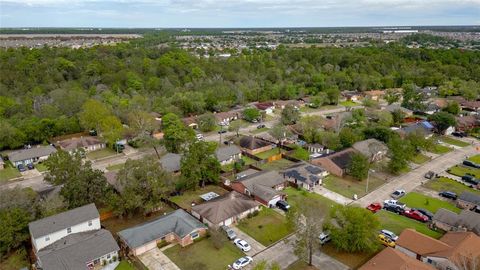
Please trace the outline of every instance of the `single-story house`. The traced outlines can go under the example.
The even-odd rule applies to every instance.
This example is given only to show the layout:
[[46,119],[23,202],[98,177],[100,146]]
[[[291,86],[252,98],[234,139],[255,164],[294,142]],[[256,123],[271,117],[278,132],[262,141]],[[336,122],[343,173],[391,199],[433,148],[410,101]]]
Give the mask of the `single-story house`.
[[480,101],[470,101],[464,100],[460,102],[460,105],[462,109],[472,111],[478,111],[480,108]]
[[322,179],[330,173],[321,167],[311,164],[306,163],[302,163],[291,167],[283,172],[283,177],[289,181],[300,187],[308,190],[312,190],[316,186],[322,184]]
[[204,223],[211,227],[216,227],[224,225],[228,226],[235,223],[245,217],[250,213],[260,210],[260,204],[254,200],[236,191],[232,191],[222,196],[216,198],[209,201],[192,207],[192,215],[194,216]]
[[246,176],[235,181],[231,183],[231,187],[238,192],[252,197],[259,202],[270,207],[271,206],[275,206],[277,202],[286,196],[280,191],[288,186],[288,181],[281,176],[278,172],[274,171],[261,171],[256,173]]
[[5,165],[5,163],[2,157],[0,155],[0,170],[3,169],[4,169]]
[[379,101],[385,94],[385,91],[381,90],[372,90],[368,91],[365,91],[364,94],[365,98],[368,98],[375,101]]
[[239,119],[241,112],[242,111],[236,110],[233,111],[221,112],[214,113],[214,116],[216,120],[217,124],[224,125],[229,125],[230,122]]
[[58,141],[55,142],[55,145],[59,147],[63,150],[69,152],[73,152],[77,150],[78,149],[82,149],[86,152],[93,151],[105,148],[106,146],[105,142],[104,142],[97,137],[91,136],[82,136],[80,137],[71,138],[67,139]]
[[304,106],[304,102],[300,100],[278,100],[274,102],[274,104],[277,109],[282,109],[282,110],[286,107],[284,106],[290,105],[294,107],[296,109],[300,109],[300,107]]
[[420,261],[408,256],[394,248],[387,247],[377,254],[358,269],[359,270],[422,270],[435,270],[435,268],[427,264],[425,264]]
[[428,87],[420,88],[418,86],[416,90],[421,93],[426,97],[428,98],[433,97],[438,95],[438,87],[434,86],[426,86]]
[[389,105],[388,105],[383,108],[391,113],[392,113],[398,110],[402,111],[405,115],[406,117],[411,116],[413,115],[413,111],[407,108],[403,107],[398,103],[394,103]]
[[192,117],[188,117],[182,118],[182,121],[185,125],[194,129],[197,129],[198,127],[197,116],[190,116]]
[[468,210],[464,210],[459,214],[453,212],[447,209],[441,208],[435,214],[432,220],[432,225],[445,231],[471,231],[480,236],[480,214],[473,211]]
[[318,153],[324,153],[324,152],[326,149],[326,147],[318,143],[314,143],[312,144],[306,144],[305,147],[309,152],[313,154]]
[[167,153],[167,154],[162,157],[161,156],[160,163],[162,167],[162,168],[168,172],[175,173],[180,171],[181,164],[181,160],[182,156],[180,154],[172,153]]
[[400,134],[402,136],[406,136],[409,134],[414,133],[418,133],[416,132],[423,134],[425,138],[431,138],[433,135],[434,126],[430,123],[426,121],[421,121],[404,127],[398,130],[397,130]]
[[311,160],[312,164],[319,166],[325,169],[332,174],[342,177],[345,173],[352,159],[352,155],[357,151],[352,148],[348,148],[341,151],[325,156]]
[[275,146],[271,143],[262,139],[251,136],[243,136],[239,142],[239,146],[243,149],[241,150],[249,154],[253,155],[270,150]]
[[464,209],[472,209],[476,207],[476,208],[480,209],[480,195],[466,191],[461,193],[456,202],[457,207]]
[[467,116],[462,116],[456,117],[456,124],[455,129],[458,131],[467,131],[480,126],[480,120],[477,116],[473,115],[469,115]]
[[120,239],[123,247],[127,248],[128,252],[129,253],[137,256],[157,247],[157,244],[164,241],[170,243],[178,243],[183,247],[193,243],[194,239],[195,239],[206,234],[207,228],[205,225],[182,209],[181,208],[156,219],[134,227],[123,230],[118,233]]
[[216,158],[217,158],[221,165],[225,165],[233,163],[238,160],[242,158],[241,150],[238,146],[234,145],[229,145],[229,146],[217,148],[215,152]]
[[342,91],[341,94],[347,101],[351,101],[355,102],[359,101],[362,97],[362,94],[360,92],[356,91]]
[[382,142],[376,139],[372,138],[354,143],[352,147],[354,149],[369,159],[370,162],[376,162],[381,160],[387,155],[388,151],[388,147]]
[[254,104],[254,106],[259,110],[265,113],[266,114],[273,114],[274,108],[275,110],[275,104],[274,106],[273,102],[259,102]]
[[412,229],[405,229],[400,235],[395,248],[399,251],[411,257],[442,270],[455,270],[459,269],[458,264],[467,261],[477,260],[480,255],[480,237],[471,232],[448,232],[438,240],[417,232]]
[[12,152],[8,155],[9,159],[16,168],[20,164],[24,165],[33,164],[48,159],[49,156],[57,151],[54,146],[49,145],[45,146],[39,146],[20,150]]

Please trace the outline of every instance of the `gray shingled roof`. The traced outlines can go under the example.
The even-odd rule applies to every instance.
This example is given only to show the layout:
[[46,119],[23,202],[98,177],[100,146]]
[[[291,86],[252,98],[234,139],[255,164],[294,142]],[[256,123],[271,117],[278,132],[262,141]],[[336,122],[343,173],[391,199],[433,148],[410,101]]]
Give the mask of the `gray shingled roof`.
[[480,205],[480,196],[470,192],[462,192],[458,198],[458,199],[472,203],[478,205]]
[[59,240],[44,248],[38,252],[38,258],[41,263],[43,269],[48,270],[87,270],[86,263],[105,255],[115,251],[119,251],[119,247],[112,235],[109,231],[102,229],[98,230],[72,234]]
[[463,210],[459,215],[449,210],[441,208],[435,214],[433,218],[434,221],[438,221],[449,225],[455,227],[459,227],[461,226],[466,228],[470,231],[472,231],[478,235],[480,235],[480,214],[467,210]]
[[73,150],[78,148],[82,148],[94,145],[102,144],[103,143],[98,137],[90,136],[83,136],[79,137],[73,138],[63,140],[56,142],[62,149],[67,150]]
[[229,145],[229,146],[217,148],[215,152],[215,154],[219,162],[225,161],[229,159],[234,155],[237,155],[241,153],[241,152],[240,148],[235,145]]
[[206,228],[206,226],[182,209],[178,209],[155,220],[118,232],[118,236],[131,248],[136,248],[160,238],[172,232],[173,232],[182,239],[184,237],[197,229]]
[[41,237],[84,222],[98,218],[99,218],[99,213],[94,203],[80,207],[55,215],[51,216],[38,220],[29,223],[29,227],[30,233],[33,238]]
[[252,136],[245,136],[241,138],[239,142],[240,147],[248,149],[253,150],[264,147],[272,144],[270,143],[265,141],[254,137]]
[[371,158],[379,152],[386,152],[388,151],[388,147],[382,142],[376,139],[371,138],[373,139],[369,139],[357,142],[352,145],[352,148],[356,150],[365,156],[369,158]]
[[281,193],[276,190],[272,188],[287,181],[276,171],[261,171],[256,173],[255,173],[240,179],[238,181],[242,183],[251,193],[268,202],[270,200],[277,195]]
[[47,146],[43,146],[35,147],[28,149],[24,149],[13,152],[11,152],[8,156],[10,161],[14,162],[28,159],[41,157],[48,156],[53,153],[57,151],[53,146],[49,145]]
[[285,176],[296,179],[298,181],[300,181],[310,185],[318,181],[320,178],[319,174],[325,171],[326,170],[321,167],[306,163],[301,163],[301,164],[293,166],[288,169],[284,171],[284,176]]
[[162,166],[166,171],[171,172],[175,172],[180,170],[181,164],[181,160],[182,156],[180,154],[170,153],[165,154],[160,160],[160,162]]

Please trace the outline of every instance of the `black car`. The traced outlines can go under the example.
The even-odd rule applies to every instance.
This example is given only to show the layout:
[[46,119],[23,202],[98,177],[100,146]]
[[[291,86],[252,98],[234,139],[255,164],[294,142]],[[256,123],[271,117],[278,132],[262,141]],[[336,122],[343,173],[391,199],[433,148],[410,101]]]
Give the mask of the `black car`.
[[453,132],[452,134],[453,136],[462,138],[467,136],[468,135],[464,132]]
[[26,169],[24,165],[23,164],[19,164],[17,167],[20,172],[22,172],[26,171]]
[[463,175],[461,179],[467,183],[469,183],[475,185],[479,184],[479,180],[477,180],[474,176],[470,175]]
[[397,205],[386,204],[388,205],[384,205],[383,209],[385,209],[385,210],[399,214],[402,214],[405,210],[401,207]]
[[261,124],[257,126],[257,129],[261,129],[267,127],[263,124]]
[[280,209],[284,211],[289,211],[287,210],[291,207],[290,206],[286,201],[280,200],[278,202],[277,200],[276,206]]
[[227,130],[220,130],[219,129],[218,134],[223,134],[227,132]]
[[430,212],[427,210],[420,208],[412,208],[412,210],[415,210],[421,213],[429,218],[429,220],[432,220],[434,215],[434,214]]
[[480,165],[473,162],[469,160],[464,160],[463,163],[463,165],[475,168],[480,168]]
[[457,194],[453,192],[447,191],[443,191],[439,193],[440,196],[446,198],[453,199],[451,200],[456,200],[457,198]]
[[28,163],[30,164],[27,164],[27,168],[30,170],[34,169],[34,165],[32,163]]

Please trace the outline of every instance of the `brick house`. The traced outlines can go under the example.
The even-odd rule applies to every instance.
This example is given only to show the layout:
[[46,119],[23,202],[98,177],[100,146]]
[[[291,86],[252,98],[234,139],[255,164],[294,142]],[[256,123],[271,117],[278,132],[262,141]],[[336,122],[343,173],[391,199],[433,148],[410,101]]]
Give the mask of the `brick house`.
[[275,106],[273,102],[259,102],[254,104],[255,107],[262,112],[269,115],[273,114],[273,112],[275,108]]
[[285,194],[281,192],[284,188],[288,186],[288,180],[282,177],[278,172],[274,171],[261,171],[256,173],[249,175],[231,183],[231,188],[238,192],[252,197],[257,201],[267,206],[274,206],[277,202],[285,197]]
[[361,270],[409,270],[407,269],[416,270],[434,270],[435,268],[427,264],[425,264],[413,258],[408,256],[394,248],[387,247],[380,252],[367,262],[358,269]]
[[464,192],[462,193],[461,193],[456,202],[457,207],[464,209],[471,209],[475,208],[480,209],[480,196],[476,194],[469,192]]
[[312,190],[315,186],[323,184],[322,183],[323,178],[330,174],[330,173],[321,167],[314,165],[306,163],[302,163],[291,167],[283,172],[283,177],[290,182],[301,188],[307,189],[308,190]]
[[356,151],[352,148],[348,148],[346,149],[326,156],[311,160],[312,164],[322,167],[332,174],[342,177],[345,174],[349,164],[351,162],[352,156]]
[[249,154],[253,155],[270,150],[275,146],[271,143],[266,141],[252,136],[245,136],[240,139],[239,144],[243,151]]
[[91,136],[82,136],[78,137],[75,137],[57,141],[56,140],[55,145],[59,147],[63,150],[71,153],[79,149],[83,149],[86,153],[87,152],[103,149],[106,147],[106,143],[101,140],[97,137]]
[[207,227],[188,213],[181,209],[178,209],[155,220],[130,228],[123,230],[118,233],[123,248],[130,254],[137,256],[157,247],[157,244],[162,242],[177,243],[183,247],[193,243],[194,239],[206,235]]

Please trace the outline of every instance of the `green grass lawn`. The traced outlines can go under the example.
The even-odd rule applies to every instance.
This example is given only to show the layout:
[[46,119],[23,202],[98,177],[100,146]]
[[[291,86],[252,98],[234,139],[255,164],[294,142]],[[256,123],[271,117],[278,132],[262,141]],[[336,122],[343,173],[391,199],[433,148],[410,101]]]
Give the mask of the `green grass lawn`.
[[382,229],[386,229],[391,231],[399,235],[404,229],[409,228],[415,229],[417,231],[424,234],[437,239],[441,237],[443,233],[436,231],[430,230],[426,224],[394,213],[382,210],[374,214],[379,218],[382,228]]
[[250,133],[255,134],[257,134],[268,131],[269,129],[270,128],[265,128],[267,127],[263,128],[257,129],[259,128],[250,131]]
[[469,143],[462,141],[449,137],[445,136],[441,136],[439,139],[443,142],[448,144],[457,146],[462,147],[464,147],[470,145]]
[[437,154],[444,154],[449,152],[453,150],[452,148],[443,145],[437,144],[433,146],[431,150],[430,148],[430,152]]
[[241,219],[237,227],[241,230],[252,237],[263,245],[268,246],[280,240],[288,235],[293,232],[293,228],[288,225],[285,217],[272,209],[264,207],[262,210],[260,210],[258,215],[250,218]]
[[48,168],[43,163],[39,163],[35,165],[35,167],[39,172],[43,172],[48,170]]
[[22,268],[25,267],[29,268],[30,264],[27,257],[27,253],[25,249],[21,248],[15,251],[14,251],[9,255],[5,258],[1,258],[0,261],[0,269],[5,270],[17,270]]
[[271,149],[267,151],[262,152],[255,155],[256,156],[262,159],[266,159],[272,156],[277,155],[280,153],[286,152],[284,150],[277,147],[275,148]]
[[474,175],[476,178],[480,178],[480,169],[478,169],[461,165],[457,165],[455,166],[450,168],[446,171],[449,173],[460,177],[465,175],[468,174]]
[[124,163],[120,163],[122,164],[111,165],[105,168],[109,171],[113,171],[123,169],[125,164]]
[[[366,193],[366,185],[367,179],[360,181],[350,178],[342,178],[332,175],[330,175],[323,179],[323,186],[328,189],[332,191],[342,195],[348,198],[353,198],[354,193],[359,197],[363,197]],[[369,192],[370,192],[385,183],[384,181],[378,178],[370,176],[369,183]]]
[[11,179],[16,178],[21,176],[21,173],[15,168],[11,166],[7,163],[6,165],[5,163],[5,168],[1,170],[0,171],[0,182],[7,181]]
[[431,158],[423,154],[420,153],[412,157],[411,161],[414,163],[418,164],[422,164],[428,162],[430,159]]
[[257,161],[249,157],[242,155],[242,159],[245,163],[245,165],[249,165],[254,163]]
[[480,191],[470,188],[467,186],[454,180],[444,177],[440,177],[440,178],[429,180],[425,185],[425,187],[438,191],[450,191],[454,192],[459,195],[460,194],[465,191],[471,192],[480,195]]
[[471,161],[472,161],[472,162],[480,164],[480,154],[478,155],[472,156],[467,159]]
[[446,201],[426,196],[422,194],[414,192],[410,192],[400,199],[401,202],[405,203],[408,207],[413,208],[422,208],[427,210],[433,213],[436,213],[438,209],[443,208],[450,210],[454,212],[459,213],[461,210],[454,205]]
[[135,270],[135,267],[127,261],[126,260],[122,260],[124,261],[121,261],[119,265],[114,269],[116,270]]
[[108,148],[104,148],[99,150],[93,151],[87,153],[87,157],[91,160],[94,160],[103,158],[111,156],[116,154],[116,152],[112,149]]
[[341,102],[339,104],[346,107],[353,107],[359,105],[361,104],[359,104],[349,100]]
[[164,251],[164,254],[168,257],[182,270],[198,269],[221,270],[226,269],[226,266],[231,264],[239,258],[245,256],[241,251],[230,242],[226,242],[222,248],[216,249],[209,238],[205,238],[201,240],[183,248],[179,245],[176,245]]
[[310,156],[310,155],[309,151],[301,147],[297,146],[290,156],[301,160],[308,161]]
[[332,207],[337,204],[337,203],[316,193],[305,191],[307,190],[301,190],[291,187],[286,188],[282,191],[287,194],[287,201],[292,207],[296,207],[300,204],[307,200],[312,201],[316,205],[319,210],[319,214],[325,214]]
[[208,185],[203,188],[199,188],[195,190],[190,190],[183,193],[183,195],[170,197],[169,200],[175,203],[184,209],[186,209],[190,210],[192,202],[199,204],[203,202],[203,199],[199,196],[201,195],[210,192],[214,192],[221,196],[222,195],[227,193],[228,191],[218,186],[212,185]]
[[282,170],[287,168],[291,166],[295,163],[286,159],[282,159],[278,160],[263,164],[258,167],[263,170]]

